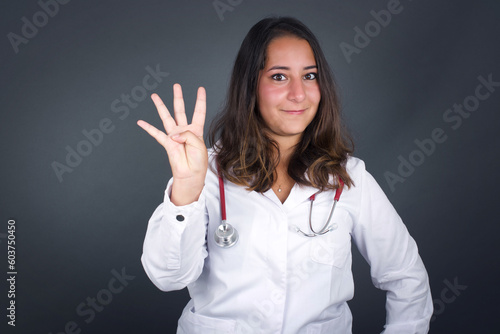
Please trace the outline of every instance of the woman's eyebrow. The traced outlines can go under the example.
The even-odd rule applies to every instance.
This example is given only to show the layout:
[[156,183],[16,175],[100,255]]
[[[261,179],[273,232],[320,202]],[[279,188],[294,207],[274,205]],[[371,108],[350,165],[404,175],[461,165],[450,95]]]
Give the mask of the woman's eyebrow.
[[[278,66],[274,66],[269,69],[268,70],[268,71],[277,70],[290,70],[290,67],[285,66],[281,66],[277,65]],[[317,69],[319,67],[316,65],[312,65],[302,68],[305,70],[313,69]]]

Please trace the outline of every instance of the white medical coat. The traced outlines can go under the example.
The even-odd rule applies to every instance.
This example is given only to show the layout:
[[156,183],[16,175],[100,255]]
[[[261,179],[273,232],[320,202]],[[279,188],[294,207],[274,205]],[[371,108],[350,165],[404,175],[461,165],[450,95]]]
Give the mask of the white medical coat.
[[[227,221],[239,231],[239,240],[232,248],[220,248],[215,243],[213,235],[221,220],[218,181],[217,175],[208,170],[204,188],[198,200],[190,205],[177,207],[170,202],[171,179],[165,192],[164,201],[155,211],[149,222],[144,244],[142,262],[147,275],[158,288],[164,291],[178,290],[187,286],[191,298],[179,320],[177,333],[287,333],[351,333],[352,316],[346,301],[353,298],[354,288],[351,267],[351,239],[355,242],[359,250],[370,265],[373,284],[378,288],[387,291],[385,334],[427,333],[433,309],[427,273],[418,253],[417,246],[391,204],[372,176],[366,171],[363,161],[350,156],[346,166],[355,186],[344,189],[332,218],[334,230],[322,236],[307,238],[295,232],[295,225],[309,234],[308,219],[311,195],[319,191],[315,188],[295,185],[283,205],[271,189],[264,193],[255,192],[225,181]],[[312,216],[315,229],[320,230],[327,218],[333,202],[334,191],[325,191],[316,195]]]

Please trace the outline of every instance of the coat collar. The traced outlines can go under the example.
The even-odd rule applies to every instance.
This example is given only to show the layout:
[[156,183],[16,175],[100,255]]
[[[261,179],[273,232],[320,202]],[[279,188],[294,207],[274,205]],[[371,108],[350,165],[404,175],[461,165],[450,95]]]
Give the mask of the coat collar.
[[271,188],[262,194],[272,201],[281,208],[286,211],[290,211],[299,205],[306,201],[308,201],[311,196],[319,192],[320,191],[316,188],[309,186],[294,184],[288,197],[283,204]]

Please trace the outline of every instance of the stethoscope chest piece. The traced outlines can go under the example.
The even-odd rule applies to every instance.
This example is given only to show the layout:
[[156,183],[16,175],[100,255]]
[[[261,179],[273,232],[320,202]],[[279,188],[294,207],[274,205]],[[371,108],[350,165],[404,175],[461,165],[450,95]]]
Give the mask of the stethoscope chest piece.
[[214,238],[217,245],[224,248],[228,248],[234,245],[238,240],[239,236],[237,230],[230,225],[230,224],[224,222],[218,226],[214,234]]

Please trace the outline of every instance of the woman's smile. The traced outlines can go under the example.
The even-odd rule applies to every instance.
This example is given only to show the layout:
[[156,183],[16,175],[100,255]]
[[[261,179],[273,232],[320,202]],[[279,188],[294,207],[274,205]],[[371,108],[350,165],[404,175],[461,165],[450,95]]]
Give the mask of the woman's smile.
[[300,109],[296,110],[298,109],[282,110],[285,112],[292,115],[300,115],[305,112],[307,108],[303,108],[305,109]]

